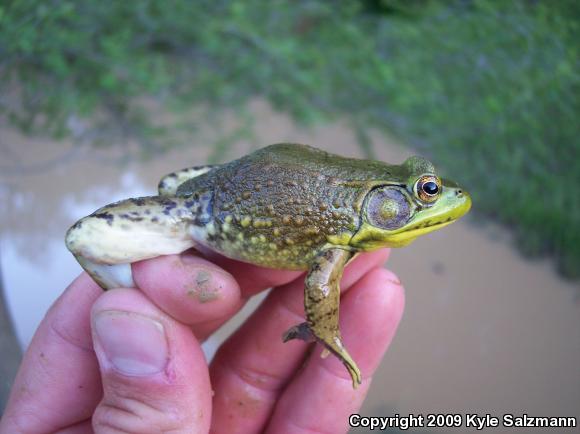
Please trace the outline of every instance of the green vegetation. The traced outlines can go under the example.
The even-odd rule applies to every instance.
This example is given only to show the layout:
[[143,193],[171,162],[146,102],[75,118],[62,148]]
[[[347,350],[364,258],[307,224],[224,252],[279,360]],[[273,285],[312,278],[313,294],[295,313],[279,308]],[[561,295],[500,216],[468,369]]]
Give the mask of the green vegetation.
[[[578,121],[580,117],[579,30],[580,7],[576,1],[428,1],[375,0],[334,2],[314,1],[199,1],[194,4],[188,0],[132,2],[9,0],[0,5],[0,110],[15,124],[30,131],[67,135],[77,119],[91,119],[94,142],[111,143],[116,135],[136,137],[147,151],[159,150],[180,141],[175,132],[185,124],[195,130],[194,116],[177,125],[159,125],[137,97],[154,96],[165,106],[182,113],[194,107],[242,109],[250,97],[261,96],[305,125],[347,117],[358,133],[363,149],[369,150],[366,132],[371,127],[393,132],[425,153],[473,192],[476,209],[514,227],[523,250],[529,254],[552,253],[567,276],[580,275],[580,154]],[[214,158],[221,158],[228,149],[228,139],[215,148]]]

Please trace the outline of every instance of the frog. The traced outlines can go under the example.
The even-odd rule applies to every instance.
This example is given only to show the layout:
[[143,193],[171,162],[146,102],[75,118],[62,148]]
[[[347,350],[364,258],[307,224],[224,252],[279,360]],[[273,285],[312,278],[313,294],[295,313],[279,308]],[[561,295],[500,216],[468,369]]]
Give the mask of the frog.
[[289,143],[278,143],[257,150],[229,163],[189,167],[164,176],[158,184],[158,195],[125,199],[105,206],[76,222],[66,233],[66,245],[80,264],[103,289],[134,286],[131,271],[131,263],[163,255],[178,254],[192,248],[202,251],[211,251],[236,260],[268,268],[305,271],[304,290],[305,321],[290,328],[281,336],[284,343],[294,339],[323,344],[322,357],[333,354],[344,364],[355,388],[363,382],[360,370],[344,345],[339,326],[340,282],[345,266],[361,253],[388,247],[404,247],[419,237],[451,224],[468,212],[471,206],[471,196],[455,183],[439,176],[431,162],[420,156],[409,157],[401,164],[390,164],[380,161],[339,156],[308,145]]

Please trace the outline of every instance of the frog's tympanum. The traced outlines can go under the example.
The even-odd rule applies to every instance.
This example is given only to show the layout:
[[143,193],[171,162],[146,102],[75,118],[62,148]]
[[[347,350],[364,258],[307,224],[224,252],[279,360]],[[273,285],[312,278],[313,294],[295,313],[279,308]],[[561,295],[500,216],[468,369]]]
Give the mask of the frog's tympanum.
[[340,281],[344,267],[359,252],[407,245],[419,236],[444,227],[462,216],[470,209],[470,196],[454,183],[440,178],[430,162],[420,157],[411,157],[399,166],[381,162],[340,157],[308,146],[296,144],[274,144],[226,164],[191,167],[165,176],[160,182],[157,196],[126,199],[101,208],[72,226],[66,236],[66,244],[82,266],[103,289],[133,286],[130,263],[160,255],[175,254],[199,245],[234,259],[276,269],[307,270],[304,302],[307,321],[288,329],[282,340],[300,339],[319,342],[342,361],[352,378],[354,388],[361,383],[361,373],[342,343],[339,324]]

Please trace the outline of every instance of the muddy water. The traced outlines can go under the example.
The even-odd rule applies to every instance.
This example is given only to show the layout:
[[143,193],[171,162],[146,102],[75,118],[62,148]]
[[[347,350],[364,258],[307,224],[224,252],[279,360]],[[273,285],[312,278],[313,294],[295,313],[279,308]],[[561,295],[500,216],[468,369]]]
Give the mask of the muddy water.
[[[399,276],[406,288],[407,308],[398,334],[377,375],[362,413],[369,415],[448,413],[459,414],[474,413],[501,416],[506,413],[546,416],[580,416],[580,306],[577,285],[562,280],[554,273],[550,262],[526,262],[511,247],[509,234],[499,228],[467,219],[417,241],[405,249],[393,251],[389,265]],[[71,144],[26,138],[0,125],[0,259],[7,307],[11,315],[19,342],[25,347],[48,306],[80,270],[63,245],[63,234],[72,222],[103,204],[130,196],[152,194],[159,176],[185,165],[205,162],[210,150],[202,144],[171,153],[147,163],[134,163],[124,166],[109,164],[111,153],[90,150],[70,151]],[[251,108],[258,122],[255,142],[237,142],[226,159],[235,158],[259,146],[281,141],[307,142],[343,154],[361,156],[352,133],[342,124],[308,130],[298,129],[287,117],[273,112],[264,104],[256,103]],[[398,163],[412,153],[394,142],[377,136],[373,142],[379,158]],[[208,355],[241,319],[237,318],[205,345]],[[446,432],[451,430],[422,429],[417,432]],[[508,432],[505,428],[485,432]]]

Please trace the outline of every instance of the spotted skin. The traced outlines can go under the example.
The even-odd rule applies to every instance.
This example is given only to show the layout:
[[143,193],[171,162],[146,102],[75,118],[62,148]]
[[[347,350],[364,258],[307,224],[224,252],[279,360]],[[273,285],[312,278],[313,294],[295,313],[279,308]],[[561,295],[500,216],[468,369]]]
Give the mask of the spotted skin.
[[[305,270],[320,250],[334,239],[348,240],[360,226],[360,211],[365,195],[372,186],[359,183],[346,185],[340,177],[346,174],[346,167],[337,166],[333,172],[323,171],[316,165],[307,166],[299,155],[293,155],[294,146],[281,144],[274,149],[266,148],[234,162],[224,165],[208,174],[191,179],[178,188],[177,195],[214,192],[213,221],[216,233],[203,241],[213,249],[237,259],[272,268]],[[321,152],[310,147],[309,152],[318,157]],[[360,174],[368,176],[365,170]]]
[[170,196],[175,194],[179,186],[186,181],[206,173],[220,165],[202,165],[200,166],[195,166],[171,173],[163,177],[158,184],[158,194],[161,196]]
[[[470,206],[470,197],[455,184],[438,178],[431,163],[421,157],[411,157],[399,166],[381,162],[340,157],[308,146],[295,144],[275,144],[259,150],[232,162],[220,165],[190,167],[163,177],[159,184],[159,195],[125,200],[108,205],[75,223],[67,232],[66,243],[79,262],[104,289],[131,285],[130,263],[161,255],[179,253],[191,247],[210,249],[237,260],[277,269],[308,270],[305,285],[306,322],[293,327],[284,334],[284,339],[316,340],[342,361],[352,378],[354,388],[361,384],[361,373],[342,342],[339,328],[340,280],[345,264],[359,252],[390,246],[404,246],[419,236],[445,226],[465,214]],[[436,196],[424,196],[434,189],[417,191],[418,180],[430,180],[441,187]]]

